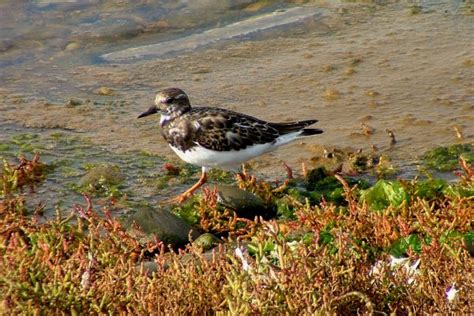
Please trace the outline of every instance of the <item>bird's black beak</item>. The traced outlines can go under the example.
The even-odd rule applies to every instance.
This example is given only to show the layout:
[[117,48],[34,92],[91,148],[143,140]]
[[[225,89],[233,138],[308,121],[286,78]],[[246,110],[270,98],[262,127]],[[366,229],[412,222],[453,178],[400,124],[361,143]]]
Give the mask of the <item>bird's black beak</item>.
[[158,108],[154,105],[152,106],[146,111],[140,114],[137,118],[141,118],[146,116],[154,114],[158,112]]

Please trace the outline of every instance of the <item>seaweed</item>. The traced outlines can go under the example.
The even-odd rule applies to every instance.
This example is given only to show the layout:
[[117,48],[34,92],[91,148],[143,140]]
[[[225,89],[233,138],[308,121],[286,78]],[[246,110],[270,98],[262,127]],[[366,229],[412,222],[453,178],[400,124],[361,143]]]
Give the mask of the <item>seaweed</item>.
[[456,144],[448,146],[441,146],[428,151],[422,156],[423,160],[428,167],[438,171],[444,172],[454,170],[459,166],[458,161],[461,156],[467,163],[474,163],[474,144]]

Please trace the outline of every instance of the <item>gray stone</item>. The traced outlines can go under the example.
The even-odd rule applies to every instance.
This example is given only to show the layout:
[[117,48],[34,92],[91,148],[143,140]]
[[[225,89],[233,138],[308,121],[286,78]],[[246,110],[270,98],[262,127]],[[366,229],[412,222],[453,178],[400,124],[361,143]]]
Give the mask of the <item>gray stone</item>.
[[205,234],[200,235],[197,239],[193,241],[193,245],[200,247],[205,251],[212,249],[215,246],[219,243],[222,243],[222,240],[221,240],[212,234],[208,233],[203,233]]
[[192,229],[192,227],[182,219],[172,213],[168,210],[160,207],[155,209],[149,208],[144,208],[139,210],[124,221],[124,225],[128,228],[129,233],[137,238],[140,242],[145,243],[149,241],[153,241],[156,235],[158,239],[175,248],[183,247],[185,245],[189,242],[189,237],[190,231],[192,239],[196,239],[200,234],[196,229]]
[[125,177],[118,166],[113,165],[109,164],[102,164],[104,165],[93,166],[79,181],[79,186],[82,187],[91,186],[95,187],[99,185],[117,185],[124,181]]
[[217,185],[217,202],[221,205],[230,209],[236,212],[239,217],[242,217],[252,219],[256,216],[263,216],[266,212],[266,206],[263,200],[258,196],[250,192],[241,189],[236,186],[224,185]]

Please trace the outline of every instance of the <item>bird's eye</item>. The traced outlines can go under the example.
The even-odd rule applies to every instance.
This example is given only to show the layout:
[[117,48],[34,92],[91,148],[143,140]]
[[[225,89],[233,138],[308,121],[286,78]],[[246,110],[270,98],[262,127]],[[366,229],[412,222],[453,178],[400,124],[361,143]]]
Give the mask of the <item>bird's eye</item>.
[[165,103],[169,104],[173,102],[174,100],[174,98],[172,97],[168,97],[165,99]]

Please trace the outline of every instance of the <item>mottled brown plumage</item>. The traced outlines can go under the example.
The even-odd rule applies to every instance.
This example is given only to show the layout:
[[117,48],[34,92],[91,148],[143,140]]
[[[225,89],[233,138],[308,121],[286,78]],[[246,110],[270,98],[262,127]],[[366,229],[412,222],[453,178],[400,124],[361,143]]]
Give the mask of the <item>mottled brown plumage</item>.
[[309,120],[285,123],[273,123],[264,121],[248,115],[220,108],[202,107],[191,107],[188,96],[179,88],[167,88],[158,93],[155,99],[155,105],[138,117],[142,117],[156,113],[160,113],[161,134],[175,152],[182,159],[190,163],[203,167],[203,175],[198,183],[176,200],[181,201],[205,182],[205,172],[208,167],[225,167],[241,163],[285,144],[299,137],[309,136],[322,133],[321,129],[308,129],[307,127],[317,122],[317,120]]
[[163,122],[161,132],[166,141],[181,150],[186,151],[194,146],[199,145],[211,150],[220,151],[238,150],[243,149],[254,144],[270,143],[276,140],[280,135],[302,129],[303,127],[315,123],[315,121],[308,121],[290,124],[279,125],[265,122],[252,117],[235,112],[223,109],[206,107],[191,108],[191,110],[172,120]]
[[[301,130],[317,122],[317,120],[310,120],[287,123],[271,123],[240,113],[220,108],[202,107],[191,108],[188,97],[182,90],[175,88],[170,88],[162,91],[157,98],[169,105],[166,109],[161,110],[161,114],[168,117],[161,121],[161,134],[169,144],[183,151],[188,150],[195,146],[199,145],[211,150],[220,151],[240,150],[255,144],[273,143],[279,136]],[[305,134],[314,134],[323,133],[320,129],[306,129]]]

